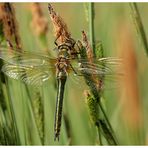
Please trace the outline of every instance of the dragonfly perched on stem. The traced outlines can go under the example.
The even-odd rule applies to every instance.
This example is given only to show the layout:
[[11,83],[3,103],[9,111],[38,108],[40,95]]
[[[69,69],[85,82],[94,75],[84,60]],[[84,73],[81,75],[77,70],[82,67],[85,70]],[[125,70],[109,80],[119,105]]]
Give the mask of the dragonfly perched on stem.
[[[22,51],[20,52],[16,50],[9,50],[7,49],[8,48],[0,47],[0,58],[7,62],[3,65],[2,70],[6,75],[10,77],[15,79],[19,79],[28,84],[37,86],[40,85],[45,81],[49,79],[53,71],[55,72],[55,75],[57,79],[57,83],[58,87],[56,105],[55,117],[54,128],[54,133],[55,135],[54,140],[59,139],[61,125],[62,111],[63,103],[64,89],[67,78],[71,73],[75,76],[83,77],[83,74],[92,74],[98,76],[103,75],[101,74],[108,76],[112,76],[113,72],[111,68],[110,67],[111,65],[116,66],[120,64],[121,60],[117,58],[114,58],[110,57],[106,58],[94,59],[95,63],[88,62],[87,59],[83,59],[78,56],[78,49],[77,51],[76,49],[77,43],[71,38],[69,38],[63,43],[59,45],[56,42],[56,47],[58,51],[58,53],[57,58],[53,58],[45,54],[33,53]],[[81,48],[80,50],[79,52],[81,52]],[[101,64],[104,63],[106,64]]]

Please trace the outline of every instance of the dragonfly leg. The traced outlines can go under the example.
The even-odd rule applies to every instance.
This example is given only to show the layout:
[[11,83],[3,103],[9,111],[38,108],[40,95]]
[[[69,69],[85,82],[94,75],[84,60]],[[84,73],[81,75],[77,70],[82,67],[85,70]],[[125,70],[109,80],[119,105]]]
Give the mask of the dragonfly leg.
[[77,74],[77,73],[71,64],[70,65],[70,66],[75,74]]
[[80,76],[82,76],[78,74],[76,70],[75,70],[71,64],[70,65],[70,66],[72,69],[75,75]]
[[12,43],[8,40],[7,39],[7,44],[9,48],[13,48],[13,47]]
[[77,49],[77,54],[80,54],[81,50],[83,46],[80,40],[79,40],[75,43],[75,47],[76,46],[78,50]]
[[58,46],[59,46],[57,42],[58,38],[59,40],[60,35],[58,35],[54,42],[55,45]]

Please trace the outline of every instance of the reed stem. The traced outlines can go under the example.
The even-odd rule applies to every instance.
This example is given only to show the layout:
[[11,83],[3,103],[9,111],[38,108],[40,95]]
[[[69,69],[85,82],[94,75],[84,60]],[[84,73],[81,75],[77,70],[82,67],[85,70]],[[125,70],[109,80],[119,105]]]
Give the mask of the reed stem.
[[6,76],[5,79],[7,91],[9,102],[10,108],[10,112],[12,120],[13,131],[12,131],[15,137],[15,141],[16,145],[20,145],[21,144],[20,137],[17,125],[17,122],[14,110],[12,99],[10,94],[11,94],[9,86],[8,78]]
[[95,55],[95,39],[94,26],[94,20],[95,16],[94,9],[94,3],[90,3],[88,4],[88,8],[89,12],[88,10],[89,16],[89,26],[90,40],[91,45],[92,45],[94,57]]
[[109,128],[108,129],[109,132],[112,138],[112,141],[114,141],[114,144],[117,145],[118,143],[118,142],[113,129],[107,116],[103,107],[101,103],[99,103],[100,108],[103,114],[107,124]]
[[133,20],[137,31],[138,36],[142,43],[143,45],[143,47],[145,50],[148,57],[148,44],[147,39],[144,28],[141,18],[138,8],[136,3],[129,3],[130,7]]
[[99,123],[95,126],[97,127],[99,139],[100,145],[101,147],[103,144],[101,134],[101,130],[100,123]]

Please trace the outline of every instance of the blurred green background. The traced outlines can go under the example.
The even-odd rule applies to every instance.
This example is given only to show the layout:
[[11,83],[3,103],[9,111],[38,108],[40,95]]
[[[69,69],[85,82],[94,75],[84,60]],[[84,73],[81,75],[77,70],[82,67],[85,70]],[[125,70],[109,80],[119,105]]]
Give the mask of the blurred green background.
[[[122,88],[118,88],[104,91],[103,98],[106,113],[110,121],[120,145],[148,145],[148,120],[147,116],[148,112],[148,93],[147,89],[148,77],[148,59],[137,35],[136,30],[131,15],[130,7],[128,3],[94,3],[95,9],[95,37],[96,41],[102,41],[105,56],[118,56],[120,45],[121,47],[120,41],[121,29],[126,35],[127,28],[130,30],[133,42],[128,39],[127,42],[132,42],[137,63],[137,80],[139,96],[138,97],[138,106],[140,109],[140,127],[138,126],[136,130],[132,130],[132,126],[126,120],[123,107],[123,103],[121,98],[124,91],[122,93]],[[65,130],[65,123],[62,118],[61,134],[59,142],[54,142],[54,135],[53,131],[54,127],[54,117],[56,97],[56,91],[54,83],[54,78],[49,79],[42,87],[36,88],[32,86],[28,86],[31,99],[29,99],[28,93],[26,90],[26,86],[21,82],[16,80],[8,79],[9,83],[9,97],[7,92],[8,88],[3,87],[3,88],[7,103],[10,98],[13,108],[13,112],[16,122],[20,139],[20,144],[25,145],[40,145],[42,144],[39,133],[40,127],[42,130],[42,118],[40,114],[38,114],[38,109],[40,105],[38,101],[39,96],[35,92],[39,91],[44,104],[44,117],[45,121],[44,124],[45,128],[44,139],[44,145],[68,145],[69,143]],[[71,138],[70,145],[95,145],[99,144],[97,131],[94,125],[90,122],[90,118],[86,107],[85,98],[83,93],[87,86],[80,86],[81,82],[78,84],[74,83],[69,77],[65,87],[64,108],[64,113],[68,120]],[[72,36],[76,40],[81,39],[81,31],[85,30],[89,37],[89,29],[87,17],[86,3],[51,3],[56,11],[65,21]],[[37,52],[45,49],[45,47],[40,40],[31,27],[32,17],[30,3],[14,3],[13,6],[14,6],[19,29],[19,31],[24,50],[29,51]],[[49,27],[47,36],[48,48],[53,55],[55,55],[53,50],[55,46],[54,41],[53,25],[48,14],[47,3],[40,3],[45,16],[47,18]],[[146,35],[148,36],[148,27],[147,29],[148,22],[147,18],[148,8],[148,3],[137,3],[144,27]],[[32,99],[36,115],[39,119],[38,126],[36,125],[31,101]],[[126,98],[127,108],[131,108]],[[126,114],[134,114],[134,110]],[[104,138],[103,140],[104,144],[107,144]],[[136,120],[130,123],[137,122]],[[127,27],[124,27],[125,23]],[[126,47],[126,42],[124,46]]]

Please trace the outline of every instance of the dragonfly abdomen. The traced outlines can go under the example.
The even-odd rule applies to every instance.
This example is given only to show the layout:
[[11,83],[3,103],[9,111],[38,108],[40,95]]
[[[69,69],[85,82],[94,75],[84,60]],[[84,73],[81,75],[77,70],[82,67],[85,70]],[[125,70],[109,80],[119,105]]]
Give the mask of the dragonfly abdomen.
[[66,79],[68,77],[64,76],[62,77],[57,79],[58,83],[58,90],[57,94],[56,107],[55,118],[54,129],[54,133],[55,135],[54,140],[58,139],[59,140],[60,131],[61,125],[62,114],[63,100],[64,90]]

